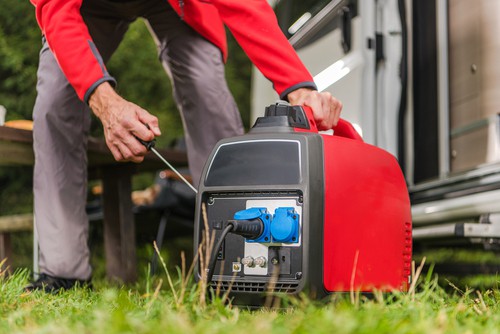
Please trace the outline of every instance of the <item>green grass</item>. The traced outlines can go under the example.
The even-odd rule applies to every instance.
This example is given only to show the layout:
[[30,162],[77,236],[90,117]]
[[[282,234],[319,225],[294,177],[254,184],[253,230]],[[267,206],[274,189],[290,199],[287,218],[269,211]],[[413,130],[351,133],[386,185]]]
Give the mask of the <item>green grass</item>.
[[[140,269],[140,278],[135,285],[123,286],[110,283],[105,278],[101,235],[94,233],[93,243],[94,291],[73,290],[50,296],[40,292],[25,294],[22,288],[29,281],[30,271],[18,267],[13,275],[0,274],[0,333],[227,333],[456,333],[500,333],[497,328],[500,320],[498,283],[500,279],[496,275],[455,278],[429,273],[420,274],[414,289],[408,293],[378,294],[369,299],[355,294],[334,295],[327,301],[318,302],[303,296],[283,300],[282,305],[289,307],[277,310],[264,309],[251,311],[234,307],[224,301],[222,296],[204,304],[202,289],[191,281],[182,280],[180,274],[178,253],[191,250],[192,237],[169,239],[165,244],[161,253],[171,278],[172,289],[164,268],[155,278],[148,275],[147,264],[154,250],[150,243],[142,244],[138,249],[138,265]],[[451,261],[481,263],[498,263],[496,252],[439,249],[435,251],[428,250],[415,256],[418,262],[426,255],[427,262],[437,263]],[[29,233],[13,235],[13,244],[20,255],[14,261],[26,267],[31,267],[31,238]]]
[[419,263],[423,257],[425,257],[435,263],[452,262],[482,264],[500,264],[500,257],[498,256],[498,252],[488,251],[483,248],[459,247],[439,248],[432,248],[421,251],[415,254],[414,259]]
[[459,287],[447,292],[440,284],[437,276],[430,273],[419,278],[414,290],[408,293],[376,294],[370,299],[356,294],[334,295],[327,301],[320,302],[311,300],[304,295],[284,300],[282,304],[289,307],[276,310],[263,309],[252,311],[236,308],[225,302],[221,296],[204,303],[202,289],[196,284],[181,279],[181,270],[171,271],[172,288],[164,272],[162,277],[151,277],[145,274],[135,286],[115,286],[102,279],[97,280],[93,291],[75,289],[51,295],[40,292],[24,293],[22,288],[29,280],[29,271],[20,269],[10,276],[0,273],[0,333],[208,333],[410,333],[499,333],[500,313],[498,302],[500,294],[496,289],[482,291],[470,289],[463,291]]

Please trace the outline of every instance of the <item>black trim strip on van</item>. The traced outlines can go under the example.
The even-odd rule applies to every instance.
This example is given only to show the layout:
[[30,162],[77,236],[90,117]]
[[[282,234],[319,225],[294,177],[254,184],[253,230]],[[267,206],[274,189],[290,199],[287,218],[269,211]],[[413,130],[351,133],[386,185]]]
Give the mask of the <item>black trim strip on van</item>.
[[[341,18],[343,14],[342,8],[351,5],[357,1],[351,0],[334,0],[328,4],[319,12],[301,27],[289,40],[292,45],[296,50],[308,44],[312,38],[336,18]],[[356,16],[356,11],[353,11],[352,17]]]

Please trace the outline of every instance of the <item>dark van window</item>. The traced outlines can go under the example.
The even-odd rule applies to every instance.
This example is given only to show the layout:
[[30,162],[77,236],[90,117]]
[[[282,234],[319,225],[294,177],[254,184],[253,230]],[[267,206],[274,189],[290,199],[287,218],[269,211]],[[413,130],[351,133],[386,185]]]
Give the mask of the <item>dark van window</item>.
[[278,0],[275,9],[276,14],[281,28],[288,38],[292,36],[295,31],[290,27],[301,18],[306,21],[311,17],[315,15],[326,5],[333,0]]

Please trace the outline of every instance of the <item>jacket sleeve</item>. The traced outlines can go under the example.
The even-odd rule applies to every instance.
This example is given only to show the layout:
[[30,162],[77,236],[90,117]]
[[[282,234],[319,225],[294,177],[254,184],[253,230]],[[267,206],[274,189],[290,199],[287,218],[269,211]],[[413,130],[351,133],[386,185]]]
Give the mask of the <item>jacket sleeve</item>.
[[102,59],[91,37],[80,13],[80,9],[82,0],[30,0],[36,8],[36,18],[44,36],[60,67],[70,83],[74,88],[79,98],[87,103],[91,94],[100,83],[107,81],[115,85],[116,83],[115,79],[109,75]]
[[273,86],[282,99],[286,99],[287,94],[301,87],[317,89],[312,77],[280,29],[274,12],[266,0],[204,0],[212,3],[218,10],[222,20],[229,29],[250,59],[266,78],[273,82]]

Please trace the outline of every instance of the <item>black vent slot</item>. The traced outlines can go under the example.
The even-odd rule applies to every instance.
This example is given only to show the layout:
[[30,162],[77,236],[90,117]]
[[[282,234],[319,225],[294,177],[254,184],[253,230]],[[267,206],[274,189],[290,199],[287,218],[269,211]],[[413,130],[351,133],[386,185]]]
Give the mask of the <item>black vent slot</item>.
[[215,289],[219,286],[220,287],[220,291],[225,292],[229,291],[234,292],[240,292],[261,293],[265,292],[282,293],[296,293],[299,285],[298,283],[278,283],[274,284],[274,287],[264,282],[243,282],[221,281],[216,282],[211,282],[211,287]]
[[266,197],[271,196],[269,197],[274,197],[281,196],[279,197],[288,196],[295,197],[301,195],[301,192],[295,191],[244,191],[240,192],[236,192],[210,193],[210,196],[219,197]]

